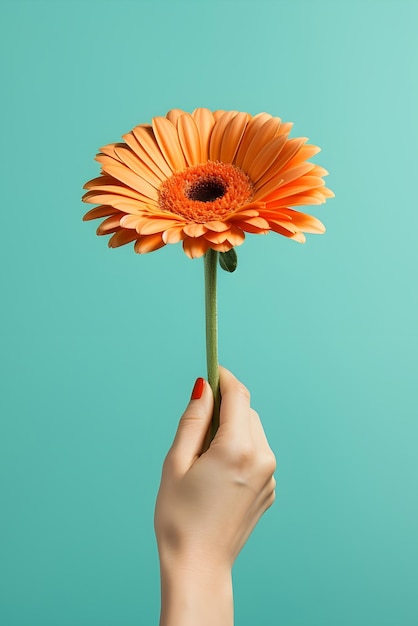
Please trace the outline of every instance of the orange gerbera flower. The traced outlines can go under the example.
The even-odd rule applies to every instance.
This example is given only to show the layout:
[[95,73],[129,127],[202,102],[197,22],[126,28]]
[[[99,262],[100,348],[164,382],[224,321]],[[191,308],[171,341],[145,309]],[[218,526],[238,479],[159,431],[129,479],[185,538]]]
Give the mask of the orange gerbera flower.
[[334,195],[326,186],[322,178],[328,173],[324,168],[306,161],[320,151],[317,147],[306,143],[308,138],[288,138],[292,125],[266,113],[261,113],[253,117],[247,113],[234,111],[214,111],[199,107],[191,114],[175,108],[164,117],[155,117],[150,125],[139,125],[123,137],[125,143],[114,143],[101,148],[96,159],[102,166],[101,176],[86,183],[83,201],[101,205],[87,212],[83,220],[105,218],[98,228],[97,235],[112,234],[108,246],[117,247],[134,241],[136,253],[151,252],[167,244],[182,241],[185,253],[191,258],[200,257],[210,248],[220,252],[226,252],[243,243],[246,233],[265,234],[271,230],[300,242],[306,241],[303,233],[323,233],[326,229],[318,219],[289,207],[322,203]]

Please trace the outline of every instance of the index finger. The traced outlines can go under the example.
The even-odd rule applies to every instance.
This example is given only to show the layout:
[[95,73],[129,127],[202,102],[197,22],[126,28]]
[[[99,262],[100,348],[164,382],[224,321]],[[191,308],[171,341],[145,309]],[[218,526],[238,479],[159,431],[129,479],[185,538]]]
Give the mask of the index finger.
[[223,367],[219,367],[220,379],[221,402],[220,411],[220,432],[227,430],[244,438],[251,438],[250,397],[250,392],[230,371]]

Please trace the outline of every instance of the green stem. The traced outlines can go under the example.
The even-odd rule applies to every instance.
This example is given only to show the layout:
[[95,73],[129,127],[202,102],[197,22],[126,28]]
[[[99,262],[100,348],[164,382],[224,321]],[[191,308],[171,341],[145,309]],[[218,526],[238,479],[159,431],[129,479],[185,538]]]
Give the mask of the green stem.
[[205,292],[206,332],[206,346],[207,366],[208,380],[214,395],[214,407],[211,426],[210,436],[210,440],[213,439],[219,426],[220,393],[218,356],[217,317],[217,278],[218,252],[209,248],[204,257]]

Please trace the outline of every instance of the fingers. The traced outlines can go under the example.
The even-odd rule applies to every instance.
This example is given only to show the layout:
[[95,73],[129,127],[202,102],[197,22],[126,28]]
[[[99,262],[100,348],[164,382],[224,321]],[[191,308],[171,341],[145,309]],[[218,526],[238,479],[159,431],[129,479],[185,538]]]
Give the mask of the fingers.
[[213,410],[213,394],[209,384],[203,379],[198,379],[193,390],[191,399],[187,407],[180,420],[175,438],[169,454],[174,459],[177,466],[181,471],[187,471],[201,453],[205,437],[209,427]]
[[219,367],[220,377],[221,402],[220,415],[220,433],[227,431],[230,436],[238,437],[242,440],[248,439],[251,435],[250,426],[250,394],[248,390],[233,374],[223,367]]

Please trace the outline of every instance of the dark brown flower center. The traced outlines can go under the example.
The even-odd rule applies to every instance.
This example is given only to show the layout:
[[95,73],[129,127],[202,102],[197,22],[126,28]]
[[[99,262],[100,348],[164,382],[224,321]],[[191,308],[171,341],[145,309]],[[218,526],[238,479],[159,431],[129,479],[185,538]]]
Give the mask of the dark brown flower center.
[[224,196],[227,188],[224,181],[219,178],[213,177],[208,177],[208,178],[199,180],[191,184],[189,188],[185,190],[185,194],[190,200],[202,202],[212,202]]
[[237,167],[229,163],[215,162],[209,161],[200,165],[189,167],[179,172],[174,172],[172,176],[163,182],[159,190],[159,205],[162,210],[175,214],[188,221],[196,223],[203,223],[215,220],[223,220],[238,208],[250,202],[253,194],[253,186],[248,176]]

